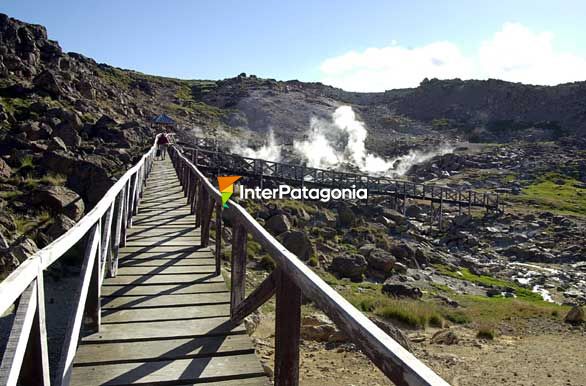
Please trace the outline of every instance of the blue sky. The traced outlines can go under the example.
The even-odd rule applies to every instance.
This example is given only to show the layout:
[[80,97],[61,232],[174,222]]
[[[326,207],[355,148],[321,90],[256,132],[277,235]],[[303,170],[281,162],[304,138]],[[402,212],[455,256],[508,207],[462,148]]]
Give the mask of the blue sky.
[[[220,79],[237,75],[241,72],[283,80],[322,81],[349,89],[370,90],[412,86],[425,76],[475,78],[497,77],[509,80],[543,84],[553,84],[580,79],[586,60],[586,34],[583,17],[586,13],[586,3],[579,1],[382,1],[326,1],[314,0],[278,1],[116,0],[83,1],[77,0],[2,0],[0,11],[21,20],[45,25],[51,38],[59,41],[64,50],[78,52],[102,62],[147,73],[189,79],[193,78]],[[539,68],[532,64],[543,61]],[[518,46],[508,47],[511,41]]]

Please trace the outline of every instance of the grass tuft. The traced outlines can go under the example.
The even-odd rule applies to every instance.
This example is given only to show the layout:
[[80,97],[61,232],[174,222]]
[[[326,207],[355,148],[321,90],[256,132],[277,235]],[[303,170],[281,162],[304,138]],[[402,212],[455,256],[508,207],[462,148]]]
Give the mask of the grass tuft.
[[496,336],[496,332],[494,328],[494,327],[488,325],[484,325],[479,327],[477,334],[477,338],[481,339],[490,340],[494,340]]
[[33,158],[31,155],[28,155],[20,159],[20,165],[19,169],[30,168],[34,167],[34,163]]
[[65,183],[67,179],[64,175],[53,173],[49,173],[40,178],[39,182],[46,185],[57,186],[63,186]]

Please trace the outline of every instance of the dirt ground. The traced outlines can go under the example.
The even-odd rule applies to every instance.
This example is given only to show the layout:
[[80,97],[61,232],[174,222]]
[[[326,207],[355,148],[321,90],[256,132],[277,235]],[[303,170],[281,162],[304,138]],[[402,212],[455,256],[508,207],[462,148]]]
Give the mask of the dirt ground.
[[[542,326],[527,330],[517,335],[502,335],[491,341],[478,340],[475,336],[475,331],[465,327],[456,326],[451,328],[460,339],[459,344],[451,345],[430,344],[430,338],[438,329],[429,329],[408,334],[412,341],[416,356],[432,368],[447,381],[454,386],[486,386],[509,385],[545,386],[586,386],[586,329],[566,326],[547,326],[547,333]],[[341,385],[392,385],[376,367],[351,344],[334,345],[304,340],[301,345],[301,353],[300,384],[310,386]],[[264,316],[253,336],[261,362],[272,371],[273,357],[274,319]]]

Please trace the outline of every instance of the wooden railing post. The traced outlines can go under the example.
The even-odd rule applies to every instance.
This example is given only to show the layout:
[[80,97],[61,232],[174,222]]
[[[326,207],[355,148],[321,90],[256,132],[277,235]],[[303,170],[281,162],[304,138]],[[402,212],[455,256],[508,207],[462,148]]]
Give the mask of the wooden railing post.
[[50,380],[49,362],[48,351],[45,310],[44,285],[43,275],[42,273],[37,276],[36,282],[37,292],[37,308],[31,331],[29,338],[29,342],[21,370],[20,385],[37,385],[50,386]]
[[102,228],[101,250],[102,264],[100,267],[101,273],[101,280],[102,280],[106,271],[109,271],[112,264],[111,236],[111,233],[113,218],[115,202],[113,201],[107,211],[103,222],[104,226]]
[[241,303],[245,296],[246,257],[247,251],[247,233],[245,228],[240,224],[234,224],[233,228],[232,243],[231,281],[231,316],[238,305]]
[[185,161],[182,161],[183,171],[183,181],[182,181],[184,197],[187,197],[188,187],[189,187],[190,173],[191,175],[190,170],[187,165]]
[[125,199],[124,198],[125,189],[122,189],[118,194],[116,201],[116,218],[114,238],[113,237],[112,254],[113,258],[110,267],[110,277],[115,277],[117,274],[119,249],[122,241],[121,239],[126,237],[126,232],[123,228],[124,208]]
[[37,305],[37,291],[36,282],[33,281],[21,295],[18,302],[12,327],[2,358],[0,370],[0,384],[5,385],[13,386],[17,385],[27,348],[32,327],[34,322],[35,312]]
[[126,245],[127,234],[128,222],[129,202],[128,197],[130,188],[129,187],[130,183],[130,179],[129,179],[122,190],[122,198],[123,202],[122,209],[122,222],[121,231],[120,246],[123,247]]
[[43,277],[42,272],[20,296],[13,324],[2,358],[0,370],[0,384],[10,386],[22,385],[27,386],[50,386],[50,381],[45,312],[45,306]]
[[206,189],[202,189],[204,190],[202,206],[203,206],[202,212],[201,231],[201,246],[206,247],[209,245],[211,216],[212,216],[214,207],[209,193]]
[[191,205],[191,210],[194,215],[195,225],[197,228],[197,220],[199,200],[199,191],[201,183],[199,179],[197,178],[196,178],[192,194],[193,197]]
[[220,201],[217,201],[215,207],[215,266],[216,264],[215,271],[215,275],[220,275],[221,271],[221,257],[222,235],[222,205]]
[[301,318],[301,297],[302,293],[298,286],[282,271],[279,274],[276,286],[276,308],[275,331],[275,386],[297,386],[299,383],[299,350]]
[[[101,241],[99,235],[100,235],[101,221],[94,227],[97,227],[96,236],[98,238],[95,258],[92,263],[91,272],[87,296],[87,300],[85,304],[85,311],[84,313],[88,321],[87,325],[91,331],[98,332],[100,328],[101,320],[101,255]],[[86,253],[88,253],[88,247],[92,252],[92,245],[90,245],[90,241],[94,242],[91,237],[88,240],[88,246],[86,246]]]
[[202,223],[202,219],[204,210],[204,203],[203,201],[205,188],[202,183],[199,183],[197,196],[196,199],[195,223],[195,228],[199,227]]
[[129,214],[129,227],[132,227],[132,217],[137,214],[137,206],[138,208],[137,202],[138,176],[138,170],[131,179],[132,179],[131,202]]
[[184,195],[187,199],[187,203],[191,206],[192,194],[191,194],[193,182],[195,177],[192,172],[190,168],[187,168],[188,172],[188,180],[187,185],[184,190]]

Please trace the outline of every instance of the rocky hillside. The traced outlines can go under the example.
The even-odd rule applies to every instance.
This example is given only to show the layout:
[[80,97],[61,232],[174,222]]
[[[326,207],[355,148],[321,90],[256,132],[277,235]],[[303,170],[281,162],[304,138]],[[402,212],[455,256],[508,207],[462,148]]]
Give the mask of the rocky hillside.
[[191,111],[183,115],[178,97],[189,87],[182,82],[145,76],[99,64],[78,54],[63,52],[57,42],[48,39],[46,30],[42,26],[27,24],[0,14],[0,249],[1,261],[0,274],[9,271],[38,247],[42,247],[65,231],[102,197],[118,175],[128,168],[151,142],[154,134],[148,123],[152,115],[166,111],[177,111],[177,120],[182,123],[187,116],[193,122],[211,122],[214,118],[205,111],[197,116]]
[[364,93],[348,92],[318,83],[305,83],[297,81],[281,82],[243,74],[234,78],[192,87],[194,99],[227,111],[224,121],[228,126],[243,126],[255,131],[265,132],[269,127],[284,138],[298,137],[306,134],[310,116],[328,117],[335,108],[343,104],[351,104],[368,126],[371,136],[376,136],[376,141],[415,135],[458,135],[481,142],[507,142],[514,139],[550,140],[572,135],[586,133],[586,82],[578,82],[556,86],[534,86],[495,80],[475,81],[425,79],[418,88],[387,91],[383,93]]

